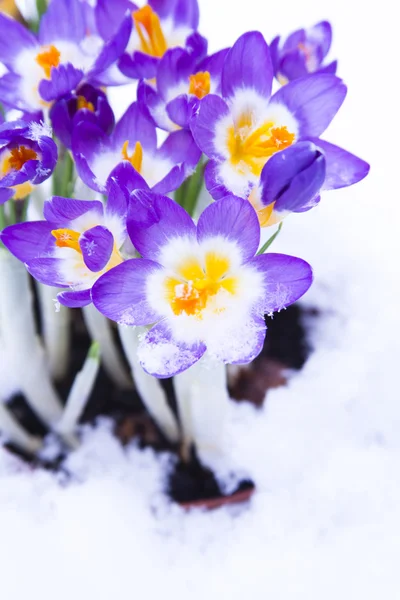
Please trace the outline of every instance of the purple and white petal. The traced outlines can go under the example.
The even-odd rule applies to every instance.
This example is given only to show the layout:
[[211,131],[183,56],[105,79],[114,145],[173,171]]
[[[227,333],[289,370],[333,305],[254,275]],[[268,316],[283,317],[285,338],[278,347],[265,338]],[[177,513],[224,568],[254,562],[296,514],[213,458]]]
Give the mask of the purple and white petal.
[[259,245],[260,237],[260,228],[258,218],[254,209],[248,201],[232,196],[223,199],[211,204],[204,210],[199,219],[197,227],[197,236],[199,243],[206,241],[208,238],[219,237],[229,240],[235,243],[240,250],[241,258],[243,263],[251,259],[255,254]]
[[100,219],[103,215],[103,204],[99,201],[81,200],[56,196],[53,196],[50,200],[45,202],[43,212],[45,219],[51,223],[54,229],[55,224],[59,227],[66,227],[74,220],[89,212],[94,212]]
[[11,198],[12,198],[15,192],[15,190],[7,188],[0,188],[0,205],[4,204],[6,202]]
[[216,126],[218,122],[230,113],[229,108],[225,101],[221,98],[213,94],[209,94],[202,99],[199,106],[197,114],[194,115],[191,121],[190,126],[195,141],[199,148],[210,158],[223,159],[215,144]]
[[0,234],[0,240],[9,251],[17,258],[23,262],[27,262],[35,258],[43,256],[51,256],[55,246],[55,239],[50,233],[55,227],[45,221],[31,221],[9,226],[4,229]]
[[148,185],[142,176],[137,172],[129,161],[123,161],[116,166],[111,172],[107,181],[107,189],[111,181],[115,181],[119,186],[125,188],[129,193],[137,189],[149,189]]
[[79,244],[82,254],[84,262],[90,271],[94,272],[98,272],[104,269],[109,261],[114,247],[114,239],[112,233],[104,226],[97,225],[85,231],[79,238]]
[[61,304],[70,308],[80,308],[89,305],[91,302],[91,289],[84,289],[86,290],[72,291],[67,291],[61,292],[57,294],[57,299]]
[[41,283],[56,287],[68,287],[71,285],[76,285],[79,281],[71,281],[67,279],[65,274],[68,270],[69,262],[67,259],[51,258],[35,258],[26,263],[26,268],[31,275]]
[[76,89],[79,84],[82,80],[84,76],[84,72],[80,69],[75,68],[72,64],[67,63],[51,69],[51,77],[49,80],[45,79],[41,80],[39,87],[39,92],[42,98],[47,102],[51,102]]
[[130,259],[111,269],[97,280],[92,289],[92,300],[97,309],[108,318],[124,325],[148,325],[157,321],[162,317],[148,304],[146,293],[148,276],[161,269],[160,265],[152,261],[144,259]]
[[56,0],[50,4],[41,20],[38,37],[41,44],[50,44],[58,40],[64,40],[71,41],[78,43],[83,40],[86,34],[86,27],[83,3],[78,0]]
[[299,124],[299,137],[305,137],[312,136],[319,137],[330,123],[342,104],[346,95],[347,89],[342,80],[333,75],[316,73],[290,82],[278,90],[271,100],[271,104],[284,104]]
[[141,190],[137,190],[131,194],[127,226],[129,235],[134,246],[142,256],[156,261],[160,258],[163,248],[173,240],[177,238],[184,238],[196,241],[196,227],[192,219],[185,210],[168,197]]
[[313,277],[312,270],[309,264],[305,261],[299,258],[282,254],[269,253],[255,256],[248,264],[263,274],[264,282],[264,295],[259,307],[264,313],[269,314],[281,310],[299,299],[308,290],[311,285]]
[[0,12],[0,62],[3,63],[12,69],[13,64],[18,53],[19,52],[24,49],[33,49],[39,46],[34,35],[25,27],[14,19]]
[[371,168],[368,163],[342,148],[317,138],[309,138],[314,143],[323,151],[326,163],[326,177],[322,189],[327,190],[337,189],[355,184],[365,178]]
[[154,125],[140,106],[138,102],[133,102],[128,108],[117,124],[112,135],[112,143],[114,148],[122,150],[123,144],[127,141],[134,145],[138,140],[145,150],[155,150],[157,143],[157,133]]
[[160,379],[174,376],[189,368],[194,364],[202,357],[206,350],[206,346],[200,341],[191,344],[176,340],[173,336],[166,322],[162,321],[153,327],[145,336],[138,349],[138,355],[139,361],[143,369],[149,374]]
[[254,31],[246,33],[239,38],[229,51],[226,56],[222,70],[221,88],[224,98],[232,98],[239,91],[246,89],[250,89],[255,91],[261,96],[268,100],[271,94],[272,84],[274,73],[268,45],[260,32]]
[[266,327],[264,319],[260,317],[254,316],[242,325],[237,327],[232,334],[221,340],[217,348],[213,352],[213,356],[218,360],[226,364],[247,364],[254,360],[262,351],[266,333]]

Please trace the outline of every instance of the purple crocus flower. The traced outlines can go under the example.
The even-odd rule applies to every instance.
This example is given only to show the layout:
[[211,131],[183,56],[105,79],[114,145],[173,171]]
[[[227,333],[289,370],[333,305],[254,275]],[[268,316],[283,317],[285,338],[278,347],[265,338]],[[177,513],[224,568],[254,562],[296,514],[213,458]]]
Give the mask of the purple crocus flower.
[[50,103],[75,89],[84,82],[97,82],[108,83],[102,77],[109,67],[117,61],[126,47],[132,28],[132,21],[129,14],[124,18],[116,35],[106,43],[98,36],[88,33],[84,8],[80,0],[53,0],[41,20],[37,37],[18,22],[0,13],[0,60],[9,70],[0,80],[0,101],[9,106],[29,112],[41,110]]
[[[150,0],[148,4],[140,9],[132,3],[128,3],[134,8],[132,14],[134,25],[126,51],[119,61],[119,67],[123,74],[134,79],[151,79],[156,76],[158,63],[168,49],[176,47],[186,48],[197,60],[201,60],[207,53],[207,41],[197,31],[199,20],[199,10],[197,0]],[[126,6],[125,1],[118,0],[115,8],[121,15]],[[105,5],[104,1],[98,11],[104,11]],[[98,22],[106,20],[98,15]],[[105,27],[99,26],[105,32]]]
[[157,150],[157,133],[154,125],[136,101],[130,106],[117,124],[111,135],[107,135],[99,126],[92,122],[82,121],[75,127],[72,138],[72,149],[78,173],[82,180],[91,188],[100,192],[104,192],[107,178],[114,168],[123,161],[130,163],[136,171],[136,188],[150,188],[159,193],[167,193],[178,188],[186,177],[192,173],[199,160],[201,153],[196,145],[190,132],[182,130],[170,134],[161,147]]
[[168,131],[173,131],[180,127],[187,128],[192,115],[196,112],[201,99],[209,93],[220,94],[221,69],[228,49],[224,49],[206,58],[199,63],[192,54],[181,48],[174,48],[166,52],[158,64],[156,78],[156,88],[142,80],[138,88],[138,101],[145,107],[157,126]]
[[271,43],[270,47],[275,76],[282,85],[287,84],[288,82],[315,72],[335,73],[337,68],[337,60],[323,66],[323,62],[330,49],[332,38],[332,28],[329,22],[323,21],[307,29],[300,29],[294,32],[285,40],[283,44],[280,44],[280,36],[276,37]]
[[51,176],[57,161],[57,147],[51,137],[51,129],[40,122],[27,122],[19,120],[11,122],[6,122],[0,125],[0,205],[11,198],[21,199],[29,195],[35,185],[39,184]]
[[54,196],[44,204],[44,221],[35,221],[12,225],[4,229],[0,236],[2,242],[14,256],[25,263],[30,274],[43,284],[68,289],[59,293],[57,297],[61,304],[72,307],[85,306],[91,302],[90,291],[93,284],[101,275],[123,261],[121,251],[127,236],[126,227],[127,203],[128,197],[125,189],[113,179],[108,184],[108,200],[105,208],[100,201],[79,200]]
[[55,102],[50,111],[50,117],[55,135],[60,139],[64,146],[70,149],[72,143],[71,138],[74,127],[81,121],[91,122],[97,125],[108,135],[112,132],[115,122],[114,115],[105,95],[102,91],[88,84],[84,84],[75,92],[67,95]]
[[[287,84],[270,97],[273,78],[273,69],[268,46],[259,32],[249,32],[239,38],[227,54],[222,70],[221,82],[222,98],[211,93],[201,100],[197,114],[192,118],[191,129],[199,148],[211,159],[207,167],[206,182],[210,193],[217,199],[223,190],[246,199],[254,186],[258,185],[263,168],[272,156],[299,141],[311,139],[318,145],[320,136],[328,126],[343,102],[346,94],[346,88],[342,81],[333,74],[320,73],[301,78]],[[369,168],[365,162],[346,151],[325,143],[323,148],[331,187],[341,187],[343,183],[342,171],[346,171],[346,185],[350,185],[365,177]]]
[[92,290],[92,299],[98,310],[111,319],[128,326],[152,325],[138,349],[139,360],[144,370],[154,376],[161,378],[172,376],[188,368],[202,357],[205,352],[223,363],[248,363],[258,355],[262,348],[266,332],[264,314],[281,310],[303,295],[312,283],[312,271],[307,262],[297,258],[280,254],[256,255],[260,238],[260,229],[255,211],[247,201],[237,198],[228,198],[212,204],[204,210],[196,226],[185,210],[170,199],[144,190],[136,190],[131,195],[130,212],[128,216],[128,231],[132,242],[143,258],[129,260],[111,270],[98,280]]

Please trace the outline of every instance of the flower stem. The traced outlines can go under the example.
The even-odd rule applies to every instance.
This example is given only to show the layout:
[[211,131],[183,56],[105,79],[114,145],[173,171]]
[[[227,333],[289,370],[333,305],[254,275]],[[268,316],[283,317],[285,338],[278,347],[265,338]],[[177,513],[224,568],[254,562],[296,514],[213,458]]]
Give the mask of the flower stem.
[[165,436],[172,443],[176,443],[180,437],[179,427],[175,417],[171,409],[168,404],[166,395],[159,381],[145,372],[139,363],[137,352],[141,336],[147,331],[145,327],[130,327],[118,325],[121,340],[125,353],[131,368],[133,378],[140,396],[146,408]]
[[66,374],[69,362],[70,344],[70,322],[71,312],[68,308],[63,306],[58,313],[56,310],[54,301],[59,290],[55,288],[45,285],[39,283],[38,286],[42,326],[42,332],[47,358],[49,370],[54,380],[61,380]]
[[282,225],[282,221],[279,225],[277,230],[276,231],[267,241],[261,248],[257,253],[257,255],[261,255],[262,254],[269,248],[280,232],[283,224]]

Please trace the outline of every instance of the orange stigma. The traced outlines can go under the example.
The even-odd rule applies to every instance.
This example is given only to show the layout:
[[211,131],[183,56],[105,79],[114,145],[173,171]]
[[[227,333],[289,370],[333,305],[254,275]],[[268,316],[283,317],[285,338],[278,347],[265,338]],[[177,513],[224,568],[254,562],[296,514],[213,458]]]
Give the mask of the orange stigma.
[[38,157],[35,151],[30,148],[24,146],[20,146],[10,150],[10,156],[4,161],[2,170],[4,174],[11,170],[15,170],[20,171],[24,164],[30,160],[36,160]]
[[148,4],[142,8],[133,12],[133,18],[140,41],[140,49],[142,52],[151,56],[161,58],[165,53],[168,47],[161,25],[159,17]]
[[79,244],[80,233],[73,230],[67,229],[58,229],[56,230],[52,230],[51,233],[56,239],[56,246],[62,248],[71,248],[82,254]]
[[206,71],[204,72],[199,72],[195,74],[190,76],[189,94],[194,94],[197,98],[201,99],[210,93],[210,83],[211,85],[210,77],[210,73]]
[[229,129],[227,139],[227,144],[231,159],[232,164],[236,166],[243,173],[245,165],[254,175],[260,176],[263,168],[268,159],[277,152],[286,148],[292,144],[295,139],[295,134],[288,131],[287,126],[276,127],[273,122],[267,122],[252,131],[252,115],[244,114],[235,125]]
[[[180,315],[184,313],[190,316],[195,316],[201,319],[201,313],[207,306],[211,298],[216,296],[220,290],[224,290],[230,294],[234,294],[237,288],[237,282],[236,278],[227,276],[230,266],[230,261],[225,257],[212,252],[206,254],[204,270],[196,259],[186,259],[185,261],[177,271],[179,277],[168,277],[165,282],[166,290],[166,297],[175,315]],[[218,311],[224,310],[221,308],[214,309]]]
[[95,112],[95,109],[93,103],[89,102],[84,96],[80,95],[78,95],[77,100],[77,104],[76,106],[77,110],[84,109],[86,109],[92,112]]
[[129,141],[125,141],[123,145],[122,152],[122,156],[123,160],[128,160],[139,174],[141,172],[143,157],[143,151],[142,146],[140,142],[136,142],[134,151],[130,157],[128,154]]
[[51,72],[52,67],[58,67],[60,63],[60,57],[61,55],[59,51],[54,45],[50,45],[50,46],[43,48],[41,52],[36,55],[36,61],[43,69],[47,78],[50,78]]

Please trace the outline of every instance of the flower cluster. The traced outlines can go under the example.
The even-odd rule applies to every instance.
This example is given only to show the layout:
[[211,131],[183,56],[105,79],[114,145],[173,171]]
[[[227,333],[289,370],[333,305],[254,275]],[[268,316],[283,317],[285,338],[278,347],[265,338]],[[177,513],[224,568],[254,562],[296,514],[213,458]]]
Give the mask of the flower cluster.
[[[157,378],[171,377],[189,368],[206,353],[218,362],[235,364],[251,362],[261,351],[266,333],[265,316],[289,306],[305,293],[313,281],[311,266],[300,258],[266,251],[273,239],[259,248],[262,229],[279,223],[291,213],[300,213],[316,207],[324,191],[351,185],[365,177],[369,168],[365,161],[321,138],[345,99],[347,87],[335,73],[337,63],[324,64],[333,33],[327,21],[292,33],[282,45],[278,37],[269,46],[259,31],[246,32],[230,47],[209,56],[206,39],[198,32],[199,14],[197,0],[151,0],[141,9],[129,0],[91,3],[80,0],[53,0],[41,18],[37,33],[0,13],[0,59],[7,71],[0,79],[0,101],[7,117],[0,127],[0,199],[3,227],[0,240],[38,282],[62,289],[56,298],[66,307],[84,307],[92,303],[100,313],[124,326],[145,328],[136,354],[144,371]],[[116,121],[107,88],[135,83],[137,91],[123,116]],[[33,189],[52,176],[53,196],[46,192],[41,206],[43,217],[38,218],[38,199],[32,209]],[[16,199],[24,202],[27,209],[18,215],[10,208]],[[198,201],[204,181],[208,195],[202,211]],[[275,77],[280,87],[272,94]],[[18,110],[18,120],[9,120]]]

